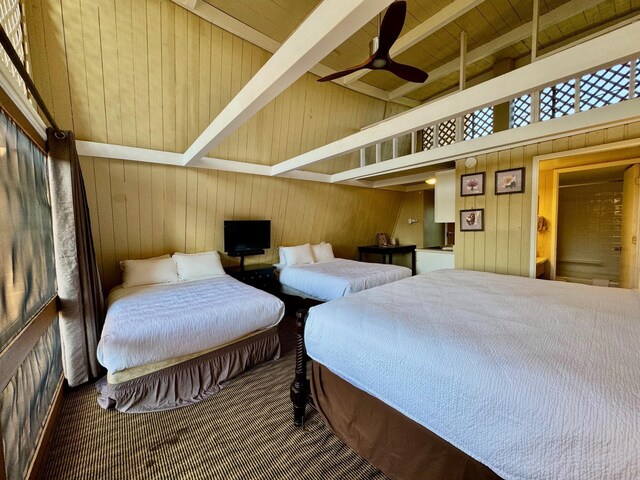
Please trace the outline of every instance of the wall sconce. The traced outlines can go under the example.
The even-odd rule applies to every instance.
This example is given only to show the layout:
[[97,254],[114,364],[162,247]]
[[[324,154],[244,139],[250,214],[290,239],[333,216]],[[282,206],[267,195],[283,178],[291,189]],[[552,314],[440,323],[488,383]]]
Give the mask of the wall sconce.
[[433,177],[426,180],[425,181],[426,184],[431,185],[435,185],[437,181],[435,177]]

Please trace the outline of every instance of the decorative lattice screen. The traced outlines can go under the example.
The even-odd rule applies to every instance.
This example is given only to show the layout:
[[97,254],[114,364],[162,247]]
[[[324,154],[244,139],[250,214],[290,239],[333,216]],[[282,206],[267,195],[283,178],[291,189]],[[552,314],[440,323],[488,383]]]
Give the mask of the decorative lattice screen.
[[575,79],[549,87],[545,88],[540,95],[540,119],[544,121],[552,118],[556,118],[575,113]]
[[476,111],[472,113],[465,115],[464,120],[464,136],[465,140],[468,140],[492,134],[494,130],[493,125],[493,107],[491,106]]
[[[20,0],[0,0],[0,23],[9,37],[23,64],[27,65],[27,53],[24,39],[22,7]],[[1,61],[14,78],[18,86],[26,93],[26,87],[22,79],[13,65],[6,52],[0,46],[1,56]]]
[[636,62],[636,66],[635,85],[635,97],[640,97],[640,58],[638,58]]
[[434,148],[434,138],[435,130],[434,126],[425,127],[422,131],[422,150],[428,150]]
[[616,65],[609,68],[600,70],[594,73],[583,75],[580,81],[580,111],[584,111],[620,102],[629,98],[630,78],[630,62]]
[[510,128],[516,128],[528,125],[531,123],[531,96],[527,94],[510,101]]
[[438,146],[442,146],[449,145],[455,143],[456,139],[456,119],[454,118],[441,123],[438,126]]

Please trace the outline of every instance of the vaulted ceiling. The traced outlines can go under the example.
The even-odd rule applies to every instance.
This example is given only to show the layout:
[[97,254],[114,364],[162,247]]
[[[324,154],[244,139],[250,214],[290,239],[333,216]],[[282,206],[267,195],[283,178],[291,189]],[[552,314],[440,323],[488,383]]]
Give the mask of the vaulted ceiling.
[[[422,86],[412,85],[412,91],[402,93],[405,97],[422,102],[455,88],[458,83],[457,59],[460,54],[460,36],[463,31],[467,33],[467,50],[469,54],[467,78],[472,79],[491,72],[495,64],[504,59],[512,59],[521,64],[527,63],[531,52],[531,23],[533,16],[533,0],[482,0],[478,1],[420,0],[408,0],[407,16],[401,37],[422,24],[447,7],[451,9],[455,3],[474,7],[464,8],[436,31],[395,57],[398,61],[413,65],[432,73],[431,78]],[[540,22],[538,50],[542,52],[592,33],[622,19],[640,14],[640,0],[539,0]],[[281,44],[313,10],[319,4],[320,0],[206,0],[207,3]],[[369,42],[377,33],[379,18],[374,18],[320,62],[333,70],[341,70],[363,61],[369,55]],[[373,71],[357,80],[397,95],[401,92],[395,89],[405,88],[406,82],[385,71]],[[528,35],[507,35],[519,27]],[[471,55],[475,51],[484,55]]]

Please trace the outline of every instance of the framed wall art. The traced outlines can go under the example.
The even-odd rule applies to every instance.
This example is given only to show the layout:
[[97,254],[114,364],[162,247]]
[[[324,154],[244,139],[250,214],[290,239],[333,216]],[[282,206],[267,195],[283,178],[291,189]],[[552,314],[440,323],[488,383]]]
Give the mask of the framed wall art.
[[466,174],[461,176],[460,195],[463,196],[467,196],[484,195],[485,181],[485,171],[480,173]]

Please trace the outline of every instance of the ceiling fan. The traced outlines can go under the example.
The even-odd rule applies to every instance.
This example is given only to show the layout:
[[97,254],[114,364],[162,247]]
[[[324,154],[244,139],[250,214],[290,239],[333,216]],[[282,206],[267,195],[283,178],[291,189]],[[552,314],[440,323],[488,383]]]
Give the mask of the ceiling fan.
[[359,65],[332,74],[318,79],[319,83],[333,80],[347,75],[362,69],[381,70],[386,70],[409,82],[422,83],[427,80],[428,74],[422,70],[409,65],[398,63],[391,59],[389,53],[391,48],[400,35],[406,16],[406,1],[402,0],[393,3],[389,6],[379,27],[378,37],[373,38],[371,44],[371,55],[366,61]]

